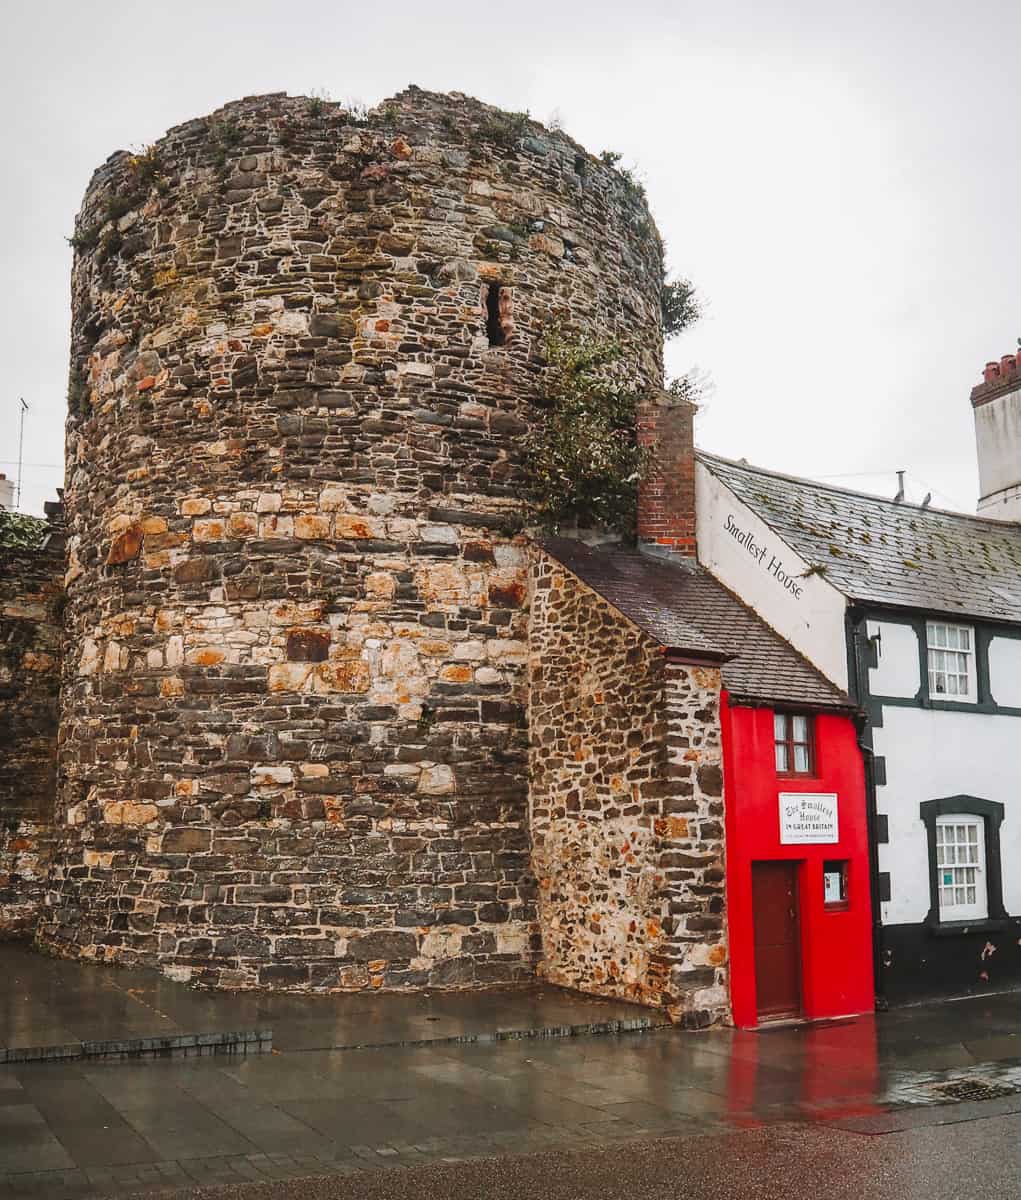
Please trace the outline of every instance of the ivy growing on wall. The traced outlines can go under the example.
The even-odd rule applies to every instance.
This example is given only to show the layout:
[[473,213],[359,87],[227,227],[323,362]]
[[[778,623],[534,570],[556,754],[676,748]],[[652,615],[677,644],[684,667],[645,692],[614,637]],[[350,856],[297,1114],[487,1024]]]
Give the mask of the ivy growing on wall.
[[0,549],[15,549],[32,550],[40,547],[50,527],[46,520],[0,509]]
[[574,528],[609,530],[629,537],[635,533],[638,487],[646,452],[637,444],[636,423],[641,394],[624,346],[613,341],[571,337],[556,329],[546,336],[545,416],[527,437],[526,460],[532,487],[532,498],[539,525],[551,533]]

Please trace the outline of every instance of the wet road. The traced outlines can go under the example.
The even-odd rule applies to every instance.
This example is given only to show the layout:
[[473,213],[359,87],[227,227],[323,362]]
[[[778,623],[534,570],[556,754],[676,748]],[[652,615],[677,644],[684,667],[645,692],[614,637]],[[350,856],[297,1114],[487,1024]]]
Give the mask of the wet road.
[[189,1190],[174,1195],[200,1200],[450,1200],[615,1200],[864,1200],[1015,1200],[1021,1189],[1021,1115],[984,1118],[950,1125],[919,1127],[883,1135],[865,1135],[818,1125],[780,1125],[726,1134],[633,1142],[603,1150],[551,1152],[523,1157],[487,1160],[249,1186]]

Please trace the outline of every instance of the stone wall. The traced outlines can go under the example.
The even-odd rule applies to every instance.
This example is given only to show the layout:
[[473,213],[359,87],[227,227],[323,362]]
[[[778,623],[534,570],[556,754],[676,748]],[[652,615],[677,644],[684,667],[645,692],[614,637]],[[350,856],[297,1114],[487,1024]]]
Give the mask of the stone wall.
[[56,788],[57,735],[62,633],[63,539],[57,527],[48,531],[39,549],[16,549],[0,544],[0,937],[21,936],[31,931],[44,898],[53,838],[53,817]]
[[635,187],[563,135],[464,98],[409,90],[362,118],[307,98],[254,97],[177,128],[144,155],[115,154],[95,175],[76,226],[67,494],[70,525],[69,626],[76,650],[65,677],[60,846],[42,940],[65,953],[159,966],[174,976],[216,986],[315,989],[482,985],[530,975],[538,946],[528,841],[524,728],[527,570],[520,536],[524,483],[520,445],[541,397],[542,333],[555,320],[599,337],[642,335],[640,373],[650,388],[661,384],[661,245]]
[[700,1027],[727,1018],[726,949],[723,907],[723,816],[718,669],[668,663],[661,647],[550,556],[537,551],[533,567],[530,646],[531,824],[543,955],[540,970],[552,983],[665,1008],[680,1023]]

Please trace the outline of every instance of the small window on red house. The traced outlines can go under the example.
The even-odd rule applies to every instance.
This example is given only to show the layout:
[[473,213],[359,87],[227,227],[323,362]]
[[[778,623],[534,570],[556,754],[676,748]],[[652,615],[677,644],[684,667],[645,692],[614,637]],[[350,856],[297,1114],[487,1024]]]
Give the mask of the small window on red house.
[[823,869],[824,891],[824,903],[828,906],[846,906],[848,899],[848,862],[844,860],[824,861]]
[[776,712],[774,718],[775,761],[777,773],[785,775],[809,775],[813,773],[815,756],[814,749],[814,731],[812,718],[808,715]]

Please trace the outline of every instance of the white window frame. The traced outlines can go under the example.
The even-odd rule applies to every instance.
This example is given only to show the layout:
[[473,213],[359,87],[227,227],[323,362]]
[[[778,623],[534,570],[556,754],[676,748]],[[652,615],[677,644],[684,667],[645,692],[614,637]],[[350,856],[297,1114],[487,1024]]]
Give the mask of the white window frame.
[[[985,833],[985,819],[977,814],[961,813],[940,815],[936,820],[936,855],[937,889],[940,922],[948,922],[987,919],[989,914]],[[974,899],[961,898],[960,893],[974,888]],[[951,836],[940,832],[947,829],[953,830]]]
[[977,699],[977,675],[975,649],[975,631],[973,627],[945,621],[926,621],[926,638],[929,699],[961,703],[975,703]]

